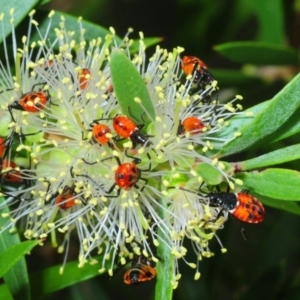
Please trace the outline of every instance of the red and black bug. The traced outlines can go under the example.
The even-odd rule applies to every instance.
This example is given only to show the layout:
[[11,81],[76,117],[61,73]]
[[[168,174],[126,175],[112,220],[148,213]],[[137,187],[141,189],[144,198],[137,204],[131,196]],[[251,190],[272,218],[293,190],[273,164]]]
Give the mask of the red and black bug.
[[1,182],[16,183],[22,183],[23,181],[23,179],[22,174],[20,170],[14,162],[8,159],[3,159],[1,165]]
[[76,205],[76,201],[75,200],[77,195],[74,191],[74,187],[66,186],[65,186],[62,193],[56,196],[55,204],[56,202],[56,204],[60,209],[67,210],[75,206]]
[[86,204],[86,201],[82,199],[81,195],[75,192],[75,186],[73,185],[65,185],[62,189],[58,186],[53,192],[52,190],[50,194],[51,186],[51,184],[45,177],[44,182],[48,185],[47,189],[46,194],[47,195],[45,199],[44,204],[47,205],[55,203],[59,208],[63,210],[67,210],[75,206],[76,204],[76,199],[80,199],[83,204]]
[[123,115],[119,115],[113,118],[113,127],[116,132],[120,137],[125,138],[129,138],[132,142],[134,147],[136,144],[145,145],[149,140],[149,135],[144,134],[139,130],[144,126],[142,125],[138,126],[129,118]]
[[109,142],[111,138],[111,132],[110,128],[106,125],[101,123],[95,122],[93,122],[90,126],[92,130],[93,138],[95,141],[101,145],[109,144]]
[[[200,102],[210,104],[212,100],[211,97],[211,92],[218,89],[212,85],[215,79],[211,72],[208,69],[207,65],[203,61],[198,58],[194,56],[183,56],[181,68],[186,75],[193,75],[193,81],[194,87],[193,85],[189,92],[191,94],[195,93],[199,89],[205,91],[201,94],[201,98],[193,103],[193,106],[197,106]],[[218,98],[218,91],[216,97],[216,102]],[[212,88],[207,88],[208,85]]]
[[[143,126],[143,124],[138,126],[129,118],[123,115],[117,115],[116,117],[112,118],[103,118],[95,120],[91,123],[91,127],[95,124],[102,124],[105,126],[107,126],[102,123],[98,123],[101,121],[106,120],[112,120],[113,124],[113,127],[115,131],[121,139],[129,139],[131,140],[133,144],[133,148],[138,144],[143,145],[152,143],[149,140],[150,135],[144,134],[140,130]],[[119,139],[113,138],[116,140],[121,140]],[[101,129],[105,128],[103,127],[103,125]]]
[[186,118],[181,122],[180,123],[178,127],[177,134],[178,135],[186,133],[189,133],[193,135],[202,132],[205,125],[200,119],[195,116],[190,116]]
[[48,92],[40,91],[34,91],[27,93],[22,95],[22,96],[19,100],[15,100],[13,103],[8,106],[8,109],[11,111],[13,109],[30,112],[35,113],[40,111],[44,109],[47,104],[50,100],[50,97]]
[[[142,171],[151,171],[151,161],[148,168],[143,170],[139,169],[137,165],[141,162],[142,159],[130,156],[125,152],[126,157],[134,159],[132,162],[125,163],[121,163],[119,157],[115,156],[110,157],[102,160],[102,162],[108,160],[115,159],[118,165],[118,166],[115,172],[114,179],[115,182],[113,184],[107,191],[93,179],[88,175],[83,174],[81,175],[75,175],[79,177],[84,177],[89,179],[103,191],[107,194],[109,194],[105,196],[111,198],[117,198],[120,194],[121,190],[130,191],[134,187],[138,189],[142,192],[148,182],[148,179],[142,177]],[[139,180],[144,180],[144,184],[141,189],[137,184]],[[115,188],[115,187],[119,187],[118,188],[116,195],[110,195]],[[150,160],[149,154],[147,154],[148,159]],[[98,162],[91,163],[85,162],[90,164],[94,164]],[[74,176],[72,170],[71,172],[72,176]]]
[[208,205],[212,207],[221,207],[219,214],[224,210],[230,213],[236,218],[241,221],[248,223],[259,223],[263,221],[265,214],[265,210],[261,202],[253,196],[248,193],[245,189],[238,193],[225,192],[217,191],[213,191],[208,193],[204,192],[199,192],[199,193],[180,187],[179,189],[193,193],[203,197],[205,193],[208,200]]
[[204,89],[206,85],[211,85],[214,80],[215,80],[213,76],[209,71],[207,66],[203,61],[198,58],[194,56],[184,56],[182,60],[182,63],[181,67],[183,71],[186,75],[193,75],[194,77],[194,83],[202,89]]
[[212,192],[207,195],[209,202],[209,206],[219,207],[231,213],[235,217],[241,221],[249,223],[259,223],[263,221],[265,214],[265,210],[261,202],[257,199],[251,195],[249,195],[247,191],[244,190],[238,193],[222,192]]
[[128,284],[128,285],[141,283],[147,281],[154,279],[156,275],[155,265],[153,261],[148,260],[146,257],[142,256],[135,255],[131,262],[131,265],[129,269],[125,272],[124,277],[124,283]]
[[[32,91],[24,94],[17,100],[7,106],[10,113],[12,120],[15,122],[12,111],[15,110],[26,111],[32,113],[36,113],[42,111],[46,106],[48,102],[51,102],[50,96],[48,90],[42,91],[43,90],[35,91],[34,92],[35,87],[43,84],[45,83],[40,83],[33,85],[32,90]],[[8,91],[12,91],[14,89],[9,89],[0,92],[1,93]]]
[[[151,170],[151,163],[149,164],[149,168],[145,170],[142,170],[137,167],[138,164],[141,163],[141,159],[130,156],[125,152],[126,157],[132,158],[133,160],[132,162],[126,163],[121,163],[119,157],[115,156],[114,157],[118,164],[118,167],[115,172],[115,182],[107,192],[105,193],[110,194],[117,185],[119,188],[116,196],[110,196],[113,197],[118,197],[120,194],[121,189],[128,191],[132,189],[134,187],[138,189],[137,183],[140,179],[144,181],[144,185],[143,186],[140,190],[142,192],[148,182],[148,180],[147,179],[142,177],[142,171],[147,171]],[[147,155],[149,159],[150,159],[150,155]],[[112,158],[107,158],[110,159]]]

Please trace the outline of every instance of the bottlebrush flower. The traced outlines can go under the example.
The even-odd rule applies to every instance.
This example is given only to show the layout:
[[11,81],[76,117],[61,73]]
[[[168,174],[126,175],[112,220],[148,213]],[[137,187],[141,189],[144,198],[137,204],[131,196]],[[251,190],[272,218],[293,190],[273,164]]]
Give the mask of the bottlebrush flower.
[[[13,75],[9,63],[8,42],[4,42],[5,60],[0,63],[1,85],[1,115],[6,121],[0,133],[6,139],[2,145],[8,149],[2,152],[2,192],[6,199],[0,207],[11,206],[11,215],[2,214],[2,218],[7,218],[7,225],[1,230],[12,229],[19,220],[26,239],[35,239],[62,234],[64,239],[58,251],[67,253],[72,232],[76,232],[80,241],[79,258],[80,266],[94,257],[95,252],[104,254],[100,267],[101,272],[107,271],[111,274],[118,263],[124,264],[136,256],[143,256],[154,263],[159,260],[156,254],[156,247],[162,243],[172,251],[175,267],[173,282],[174,289],[179,278],[178,259],[184,259],[187,251],[183,243],[190,239],[197,257],[196,262],[188,264],[197,269],[195,278],[199,278],[198,263],[202,257],[213,255],[208,245],[218,229],[222,228],[229,212],[225,211],[219,219],[220,207],[210,207],[206,193],[192,193],[201,186],[201,190],[208,192],[210,188],[198,171],[204,164],[209,166],[226,182],[232,187],[235,180],[233,174],[222,164],[208,154],[215,146],[224,144],[235,137],[218,138],[216,134],[222,132],[231,116],[239,113],[240,106],[234,107],[233,102],[242,98],[238,96],[228,104],[222,104],[213,97],[217,89],[216,82],[199,92],[192,93],[192,80],[182,75],[180,53],[184,50],[178,47],[171,52],[157,47],[153,56],[148,60],[145,54],[145,45],[141,34],[138,54],[130,55],[131,40],[127,36],[119,43],[112,28],[106,39],[85,40],[85,30],[79,20],[78,32],[67,32],[63,18],[59,28],[51,28],[51,12],[47,33],[42,36],[31,12],[28,36],[22,38],[22,50],[17,48],[18,38],[13,29],[12,40],[16,74]],[[140,117],[128,107],[128,115],[121,108],[111,70],[111,62],[115,53],[122,55],[128,60],[140,75],[148,93],[155,113],[155,117],[143,106],[143,102],[137,96],[132,99],[144,111]],[[40,41],[31,43],[30,38],[34,30],[40,35]],[[8,174],[16,176],[21,181],[17,184],[8,180]],[[46,34],[55,31],[56,39],[50,42]],[[4,165],[4,159],[17,163],[9,168]],[[138,124],[137,118],[144,118],[146,124]],[[130,86],[136,84],[128,78]],[[206,101],[209,94],[212,101]]]

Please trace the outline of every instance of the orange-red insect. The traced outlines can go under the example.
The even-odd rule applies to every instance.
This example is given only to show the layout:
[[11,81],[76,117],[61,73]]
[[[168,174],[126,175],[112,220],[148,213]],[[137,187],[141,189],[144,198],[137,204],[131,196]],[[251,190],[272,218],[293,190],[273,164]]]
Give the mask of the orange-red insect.
[[5,153],[6,147],[6,139],[0,136],[0,159],[2,159]]
[[186,118],[179,124],[179,125],[177,133],[178,135],[181,134],[188,132],[191,134],[196,134],[202,132],[202,130],[205,126],[205,124],[198,118],[194,116],[190,116]]
[[107,125],[98,123],[94,123],[90,125],[92,127],[93,139],[101,145],[105,145],[105,144],[109,143],[109,142],[111,138],[109,135],[111,132],[110,128]]
[[198,58],[194,56],[184,56],[182,59],[182,67],[181,65],[183,72],[187,75],[192,75],[195,70],[203,68],[207,70],[208,68],[206,64],[201,60]]
[[47,70],[53,67],[54,65],[54,61],[53,60],[50,60],[46,61],[43,65],[44,69]]
[[[119,188],[117,191],[116,195],[112,196],[105,196],[108,197],[115,198],[119,196],[122,189],[128,191],[134,187],[138,189],[137,183],[140,179],[144,181],[144,186],[140,190],[142,192],[148,182],[148,179],[142,177],[142,171],[149,171],[151,168],[151,163],[149,164],[149,168],[145,170],[142,170],[137,167],[137,164],[141,163],[141,159],[130,156],[125,152],[125,155],[130,158],[133,158],[133,161],[129,163],[121,163],[119,157],[115,156],[101,160],[103,161],[114,158],[118,162],[118,167],[115,172],[115,183],[110,187],[108,191],[106,191],[101,188],[105,193],[110,194],[114,189],[117,185]],[[78,175],[80,176],[88,178],[92,180],[89,176],[85,175]],[[147,155],[150,160],[150,157],[147,153]]]
[[154,263],[151,263],[146,257],[142,256],[138,256],[136,255],[133,259],[131,263],[131,267],[125,272],[124,277],[124,283],[128,284],[128,285],[132,284],[136,284],[140,283],[154,279],[156,275],[156,271],[154,268]]
[[3,181],[13,183],[19,183],[23,182],[23,180],[21,172],[19,170],[15,170],[16,167],[17,169],[17,165],[14,162],[7,159],[3,159],[1,169],[1,171],[3,171],[1,175],[1,181]]
[[141,127],[139,127],[129,118],[123,115],[119,115],[113,118],[113,125],[114,129],[119,136],[123,138],[130,138],[134,145],[138,144],[142,144],[143,145],[149,140],[149,136],[142,133],[140,130]]
[[215,80],[212,74],[208,71],[208,67],[207,66],[203,61],[198,58],[194,56],[184,56],[182,60],[182,64],[181,67],[183,71],[186,75],[193,75],[194,77],[194,83],[198,86],[204,89],[206,85],[211,85],[214,80]]
[[47,93],[40,91],[32,91],[34,92],[30,92],[23,95],[20,100],[16,100],[11,104],[8,107],[9,110],[14,109],[35,113],[40,111],[44,109],[47,103],[50,99],[49,95]]
[[83,68],[80,72],[78,76],[79,82],[79,86],[81,90],[85,90],[88,85],[88,84],[90,80],[90,75],[91,73],[89,69],[85,68]]
[[71,208],[76,205],[75,199],[76,195],[74,192],[74,190],[72,187],[66,186],[63,191],[63,193],[57,196],[55,202],[57,206],[61,209],[66,210]]
[[[13,109],[30,112],[31,113],[36,113],[44,109],[48,102],[51,102],[50,96],[48,91],[34,91],[34,88],[39,85],[43,84],[45,83],[39,83],[34,85],[33,84],[32,90],[33,91],[26,93],[22,95],[20,99],[16,100],[12,103],[8,105],[8,109],[10,113],[12,120],[15,122],[12,111]],[[14,89],[8,89],[0,92],[0,94],[6,91],[11,91]]]
[[115,173],[115,182],[120,188],[128,191],[128,190],[132,189],[141,177],[141,170],[137,167],[136,162],[131,162],[133,163],[126,163],[120,164]]
[[265,214],[265,210],[262,204],[259,200],[245,192],[241,191],[243,192],[238,193],[222,192],[212,192],[208,194],[209,206],[217,206],[221,207],[225,210],[228,210],[235,217],[240,220],[244,222],[251,223],[259,223],[263,221]]
[[113,85],[110,85],[106,91],[105,94],[108,95],[112,93],[114,89],[113,90]]
[[210,84],[215,80],[212,74],[208,71],[208,67],[207,66],[202,60],[195,56],[184,56],[182,59],[181,67],[183,72],[187,75],[194,75],[194,82],[198,84],[199,85],[204,83],[205,84]]

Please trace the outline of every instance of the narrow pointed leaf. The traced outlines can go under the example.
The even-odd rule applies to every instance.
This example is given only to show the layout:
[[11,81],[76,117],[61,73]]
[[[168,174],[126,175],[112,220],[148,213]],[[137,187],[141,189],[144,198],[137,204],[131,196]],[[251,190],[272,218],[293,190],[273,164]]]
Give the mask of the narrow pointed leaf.
[[[166,243],[161,242],[157,248],[157,254],[159,258],[156,269],[157,275],[157,279],[155,291],[155,300],[172,300],[173,290],[172,283],[174,271],[174,258],[170,248],[171,247],[167,247]],[[165,208],[159,208],[159,213],[161,218],[164,219],[166,218],[166,210],[167,204],[165,200],[162,200],[162,206]],[[158,234],[161,239],[165,239],[165,231],[158,227]]]
[[[219,132],[214,135],[213,136],[218,138],[222,140],[223,139],[227,140],[226,139],[234,137],[234,134],[241,131],[241,128],[247,128],[251,123],[256,115],[262,111],[264,111],[267,106],[268,106],[270,101],[265,101],[250,108],[244,111],[245,114],[243,114],[235,116],[229,120],[229,124],[225,127]],[[214,148],[211,152],[215,153],[224,147],[224,143],[222,142],[218,142],[218,140],[214,142]],[[248,113],[251,112],[252,116],[247,116],[246,113]],[[241,139],[241,136],[236,139]],[[219,152],[218,155],[222,156]]]
[[7,286],[7,284],[1,284],[0,287],[0,299],[10,300],[14,300],[14,299],[11,294]]
[[243,187],[250,190],[267,197],[282,200],[287,200],[300,201],[300,173],[296,171],[292,170],[275,168],[265,169],[263,172],[240,173],[235,176],[243,181]]
[[[122,111],[125,115],[133,117],[133,119],[137,120],[138,124],[142,124],[147,123],[147,114],[145,114],[144,109],[148,113],[153,120],[155,119],[155,111],[149,94],[146,86],[141,76],[133,64],[123,52],[119,50],[115,50],[111,56],[111,71],[113,86],[115,92]],[[142,103],[137,103],[134,99],[138,97]]]
[[[224,146],[218,154],[219,156],[223,156],[240,152],[252,146],[264,145],[268,142],[271,142],[275,137],[272,133],[276,132],[293,114],[300,105],[300,74],[299,74],[288,84],[269,102],[265,108],[256,114],[254,116],[251,121],[237,129],[241,134],[241,136],[231,141]],[[268,139],[271,135],[272,139]]]
[[17,263],[17,261],[30,251],[34,246],[38,245],[39,241],[24,241],[26,242],[19,243],[15,245],[14,245],[5,251],[1,252],[0,259],[0,277],[3,277],[8,271],[10,269]]
[[218,45],[214,46],[214,50],[220,54],[233,61],[240,63],[246,64],[267,65],[291,65],[298,64],[299,60],[297,51],[291,48],[271,43],[262,42],[246,41],[240,42],[231,42]]
[[[4,280],[8,289],[9,289],[11,294],[12,294],[14,299],[21,299],[23,300],[30,299],[29,281],[25,259],[22,255],[19,259],[10,269],[4,276]],[[6,251],[15,245],[19,245],[21,243],[19,237],[17,233],[11,234],[7,229],[1,233],[0,238],[0,256]],[[0,217],[0,228],[2,228],[6,225],[7,219]],[[1,213],[9,213],[9,209],[2,206]],[[9,265],[13,265],[8,262],[4,262]],[[4,199],[2,198],[0,202]]]
[[285,31],[284,13],[284,9],[282,0],[250,0],[252,11],[255,15],[258,20],[258,39],[262,41],[269,42],[276,44],[284,44],[286,40]]
[[300,132],[300,121],[299,123],[300,108],[298,108],[294,113],[284,124],[281,128],[274,133],[274,141],[279,141],[286,138],[291,136]]
[[17,26],[28,14],[35,6],[39,1],[40,0],[12,0],[8,1],[4,0],[0,0],[1,13],[4,13],[4,20],[8,20],[4,22],[4,35],[0,34],[0,42],[2,42],[3,38],[10,34],[11,33],[11,29],[10,18],[11,20],[10,11],[13,7],[14,8],[14,12],[13,17],[15,26]]
[[[212,136],[220,139],[220,143],[217,139],[214,143],[214,149],[210,151],[210,155],[217,153],[218,158],[219,157],[226,156],[226,152],[224,155],[217,151],[223,150],[224,146],[224,142],[222,140],[230,139],[234,138],[235,134],[237,132],[241,132],[241,128],[246,128],[253,122],[253,118],[267,107],[271,101],[270,100],[258,104],[244,111],[245,114],[242,114],[235,116],[229,120],[229,124],[221,130]],[[235,138],[239,140],[243,137],[241,136]],[[246,113],[251,113],[251,115],[247,116]],[[226,144],[229,144],[234,141],[231,141]]]
[[296,144],[298,145],[294,145],[276,150],[261,156],[241,162],[237,163],[238,164],[238,168],[243,171],[258,168],[260,168],[273,165],[295,160],[300,158],[300,144]]
[[196,171],[198,175],[202,177],[202,178],[206,183],[206,184],[214,186],[219,184],[222,182],[223,178],[223,174],[210,164],[206,163],[202,163],[198,165]]

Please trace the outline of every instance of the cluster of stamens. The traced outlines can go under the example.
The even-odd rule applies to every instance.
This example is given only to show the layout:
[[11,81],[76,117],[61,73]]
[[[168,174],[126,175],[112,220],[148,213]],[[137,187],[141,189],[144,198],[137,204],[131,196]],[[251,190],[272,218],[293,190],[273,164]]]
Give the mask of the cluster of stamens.
[[[228,211],[224,210],[220,216],[220,207],[209,205],[207,194],[200,191],[209,191],[210,187],[199,174],[198,169],[209,164],[231,188],[236,183],[233,174],[227,171],[223,164],[208,154],[217,145],[222,145],[235,137],[218,138],[217,134],[225,127],[231,116],[240,113],[241,106],[233,106],[233,102],[242,98],[238,96],[228,104],[220,104],[217,83],[203,62],[180,57],[183,48],[177,48],[171,53],[158,47],[148,63],[145,54],[145,47],[141,36],[139,53],[131,57],[129,53],[131,41],[127,36],[120,44],[116,42],[114,31],[103,40],[97,39],[87,42],[84,37],[84,30],[79,25],[79,33],[68,32],[62,21],[61,27],[54,30],[57,37],[55,41],[47,42],[47,36],[41,36],[40,44],[30,44],[29,37],[22,40],[23,47],[14,53],[16,64],[22,67],[13,77],[7,60],[1,63],[1,74],[7,74],[7,80],[1,79],[1,112],[4,122],[0,144],[2,194],[6,199],[0,207],[7,205],[12,209],[10,215],[2,214],[2,218],[7,218],[7,226],[1,230],[12,229],[18,221],[27,239],[44,239],[54,232],[58,233],[61,244],[58,251],[63,252],[68,248],[72,230],[77,231],[80,242],[79,259],[81,267],[97,253],[104,254],[99,271],[113,273],[114,267],[131,262],[131,266],[124,276],[125,283],[133,283],[149,280],[155,277],[155,263],[159,261],[155,250],[161,243],[169,248],[174,258],[175,268],[173,282],[175,288],[180,275],[177,260],[184,259],[187,251],[183,242],[190,239],[197,256],[197,263],[188,263],[197,269],[195,279],[199,278],[198,262],[204,256],[209,257],[213,255],[208,246],[209,241],[226,221]],[[156,117],[152,118],[145,109],[138,119],[146,119],[145,123],[138,122],[134,111],[125,114],[120,108],[110,70],[111,54],[115,47],[126,53],[144,81],[154,107]],[[30,13],[31,26],[35,26],[39,34],[38,26]],[[138,98],[131,100],[140,103]]]

